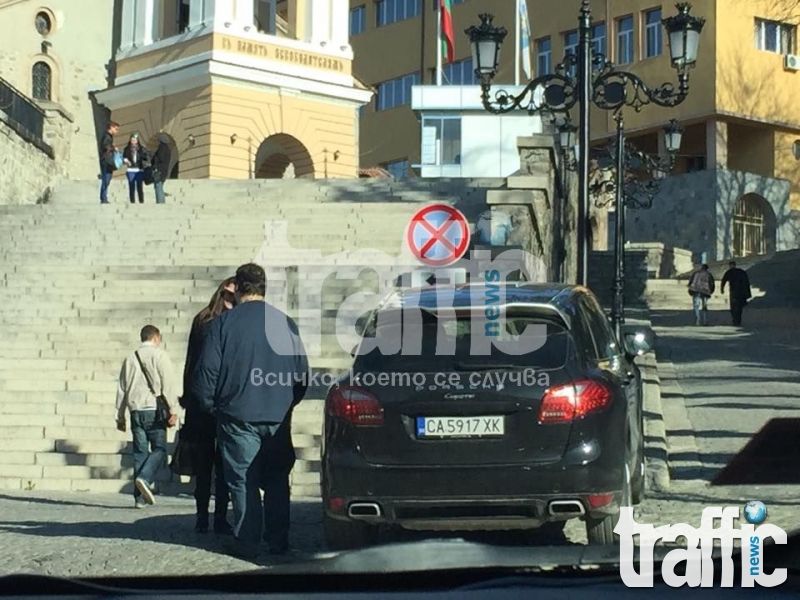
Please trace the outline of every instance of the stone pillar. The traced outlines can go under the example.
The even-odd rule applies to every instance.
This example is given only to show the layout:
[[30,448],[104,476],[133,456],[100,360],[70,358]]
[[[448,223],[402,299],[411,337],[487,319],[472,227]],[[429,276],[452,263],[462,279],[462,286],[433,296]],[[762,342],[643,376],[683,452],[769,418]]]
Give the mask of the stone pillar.
[[149,45],[154,42],[157,34],[158,18],[158,12],[156,9],[156,0],[136,0],[134,38],[134,47],[140,47]]
[[726,169],[728,157],[728,130],[726,122],[712,119],[706,122],[706,168],[710,170],[717,169]]
[[235,5],[235,9],[234,20],[237,26],[249,31],[254,30],[254,25],[255,5],[254,0],[236,0]]
[[131,50],[134,45],[137,0],[123,0],[119,51],[123,52]]
[[220,29],[230,28],[235,23],[234,4],[234,0],[192,0],[202,2],[203,23],[206,27],[214,25]]
[[350,9],[348,0],[332,0],[331,19],[331,34],[330,38],[335,48],[340,49],[349,47],[349,27]]
[[206,17],[204,13],[205,8],[204,4],[205,4],[204,0],[190,0],[190,9],[189,30],[195,30],[204,27],[207,23]]
[[306,34],[307,40],[315,44],[319,44],[323,42],[328,42],[331,38],[331,0],[315,0],[313,11],[307,6],[306,19],[310,26]]
[[294,32],[297,40],[304,41],[309,41],[309,29],[307,25],[307,21],[311,4],[311,0],[288,0],[288,9],[287,13],[290,30]]

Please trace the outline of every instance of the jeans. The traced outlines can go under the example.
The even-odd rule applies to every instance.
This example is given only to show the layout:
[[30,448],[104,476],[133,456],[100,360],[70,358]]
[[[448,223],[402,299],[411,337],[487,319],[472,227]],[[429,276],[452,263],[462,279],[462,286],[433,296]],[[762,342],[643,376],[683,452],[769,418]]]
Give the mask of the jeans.
[[135,202],[134,196],[136,191],[140,203],[144,202],[144,171],[132,172],[130,170],[126,173],[129,189],[129,198],[131,204]]
[[742,316],[743,310],[746,304],[746,300],[740,298],[736,298],[730,297],[730,310],[732,317],[732,322],[734,326],[741,326]]
[[156,199],[156,204],[164,204],[165,202],[164,181],[157,181],[153,183]]
[[[133,437],[134,471],[134,479],[142,478],[150,487],[154,483],[156,475],[165,463],[167,455],[166,429],[163,423],[156,423],[156,410],[143,410],[131,412],[131,429]],[[137,498],[142,494],[135,488],[133,497]]]
[[707,305],[708,297],[699,293],[693,293],[693,306],[695,318],[695,325],[707,325]]
[[108,190],[112,177],[112,172],[108,170],[105,166],[101,164],[101,180],[100,199],[101,203],[108,203]]
[[[257,547],[262,538],[265,511],[269,510],[269,500],[262,505],[260,490],[267,477],[265,466],[265,457],[271,441],[280,424],[272,423],[248,423],[237,421],[221,415],[218,421],[217,439],[221,449],[226,481],[231,496],[234,534],[237,540],[250,548]],[[282,530],[288,530],[288,523],[282,522],[286,515],[278,514],[267,524],[275,527],[277,522]],[[267,490],[265,496],[269,498],[271,490]],[[280,495],[276,494],[271,497],[279,500]],[[272,537],[271,532],[267,532],[267,537]]]

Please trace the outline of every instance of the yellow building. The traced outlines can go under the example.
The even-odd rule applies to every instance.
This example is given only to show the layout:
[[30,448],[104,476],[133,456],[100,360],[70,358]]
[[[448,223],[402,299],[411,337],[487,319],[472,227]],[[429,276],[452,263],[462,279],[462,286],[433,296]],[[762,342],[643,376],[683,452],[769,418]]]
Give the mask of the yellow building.
[[[676,118],[686,130],[674,174],[703,174],[670,181],[675,193],[683,196],[682,202],[670,204],[665,210],[713,212],[709,219],[728,219],[733,225],[719,233],[714,255],[739,255],[768,252],[782,246],[780,224],[789,219],[790,210],[800,208],[800,102],[800,61],[796,28],[789,16],[795,3],[788,0],[696,0],[691,13],[707,19],[701,37],[697,67],[691,73],[689,97],[674,110],[650,105],[637,114],[632,108],[625,111],[626,134],[630,142],[643,151],[658,153],[660,132],[669,119]],[[361,165],[383,165],[396,174],[407,174],[420,158],[420,125],[409,107],[410,85],[435,83],[437,0],[351,0],[351,41],[356,55],[354,74],[377,90],[375,99],[363,112],[361,124]],[[634,72],[652,86],[678,81],[670,63],[666,35],[660,18],[675,14],[675,6],[646,0],[591,0],[594,48],[621,68]],[[494,25],[508,28],[495,84],[514,83],[516,0],[452,0],[456,62],[445,66],[444,82],[455,85],[475,83],[468,39],[463,33],[484,12],[495,14]],[[535,76],[551,71],[577,44],[578,3],[559,0],[527,0],[531,31],[531,61]],[[633,221],[631,239],[654,240],[666,215],[657,210],[636,217],[642,227],[638,234]],[[601,144],[612,135],[615,125],[610,112],[592,110],[592,144]],[[717,194],[715,207],[688,199],[704,198],[708,194]],[[736,187],[721,200],[719,188]],[[713,237],[712,232],[698,230],[691,235]]]
[[120,124],[120,142],[136,131],[151,148],[162,131],[172,138],[173,177],[190,178],[356,177],[358,173],[358,109],[370,100],[372,92],[353,78],[352,70],[353,51],[348,42],[348,0],[315,0],[311,3],[297,0],[123,0],[114,33],[119,45],[115,55],[112,85],[95,94],[97,102],[110,110],[111,118]]

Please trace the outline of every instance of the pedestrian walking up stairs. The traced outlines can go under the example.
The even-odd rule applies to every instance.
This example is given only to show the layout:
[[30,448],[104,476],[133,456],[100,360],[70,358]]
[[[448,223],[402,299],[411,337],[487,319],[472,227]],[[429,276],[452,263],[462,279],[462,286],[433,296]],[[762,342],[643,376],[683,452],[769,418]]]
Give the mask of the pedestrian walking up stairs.
[[[49,205],[0,207],[0,325],[4,341],[0,347],[0,488],[113,492],[131,490],[132,460],[128,435],[116,431],[114,421],[116,381],[122,359],[137,346],[140,327],[151,322],[162,330],[165,348],[181,374],[191,319],[208,301],[220,280],[232,275],[236,267],[257,257],[274,265],[292,265],[302,249],[319,249],[322,254],[345,253],[368,247],[397,256],[406,223],[422,202],[443,201],[481,210],[487,189],[465,182],[401,183],[385,180],[316,181],[312,180],[225,182],[221,181],[169,181],[167,204],[130,205],[122,183],[113,182],[110,205],[98,205],[96,182],[65,182],[55,189]],[[335,311],[342,299],[359,289],[375,290],[375,275],[368,272],[359,279],[338,279],[325,269],[295,271],[280,281],[278,267],[270,269],[269,297],[289,292],[289,308],[307,338],[313,369],[338,373],[349,368],[350,358],[334,337]],[[322,421],[322,390],[318,388],[298,408],[292,426],[299,459],[292,478],[295,495],[319,494],[319,439]],[[277,248],[265,235],[265,220],[286,221],[289,242]],[[186,480],[177,481],[164,469],[157,487],[163,492],[187,491]],[[316,341],[309,332],[319,324],[323,332]],[[302,301],[317,301],[319,308],[303,308]],[[337,262],[348,263],[348,254],[337,255]]]

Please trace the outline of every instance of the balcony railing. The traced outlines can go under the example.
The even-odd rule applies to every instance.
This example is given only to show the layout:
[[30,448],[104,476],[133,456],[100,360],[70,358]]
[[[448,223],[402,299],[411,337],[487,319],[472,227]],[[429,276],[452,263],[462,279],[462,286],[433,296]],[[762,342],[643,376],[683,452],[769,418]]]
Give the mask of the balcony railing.
[[52,157],[52,148],[44,140],[44,132],[45,112],[31,100],[5,80],[0,77],[0,110],[8,116],[7,122],[13,128],[25,139],[35,145]]

